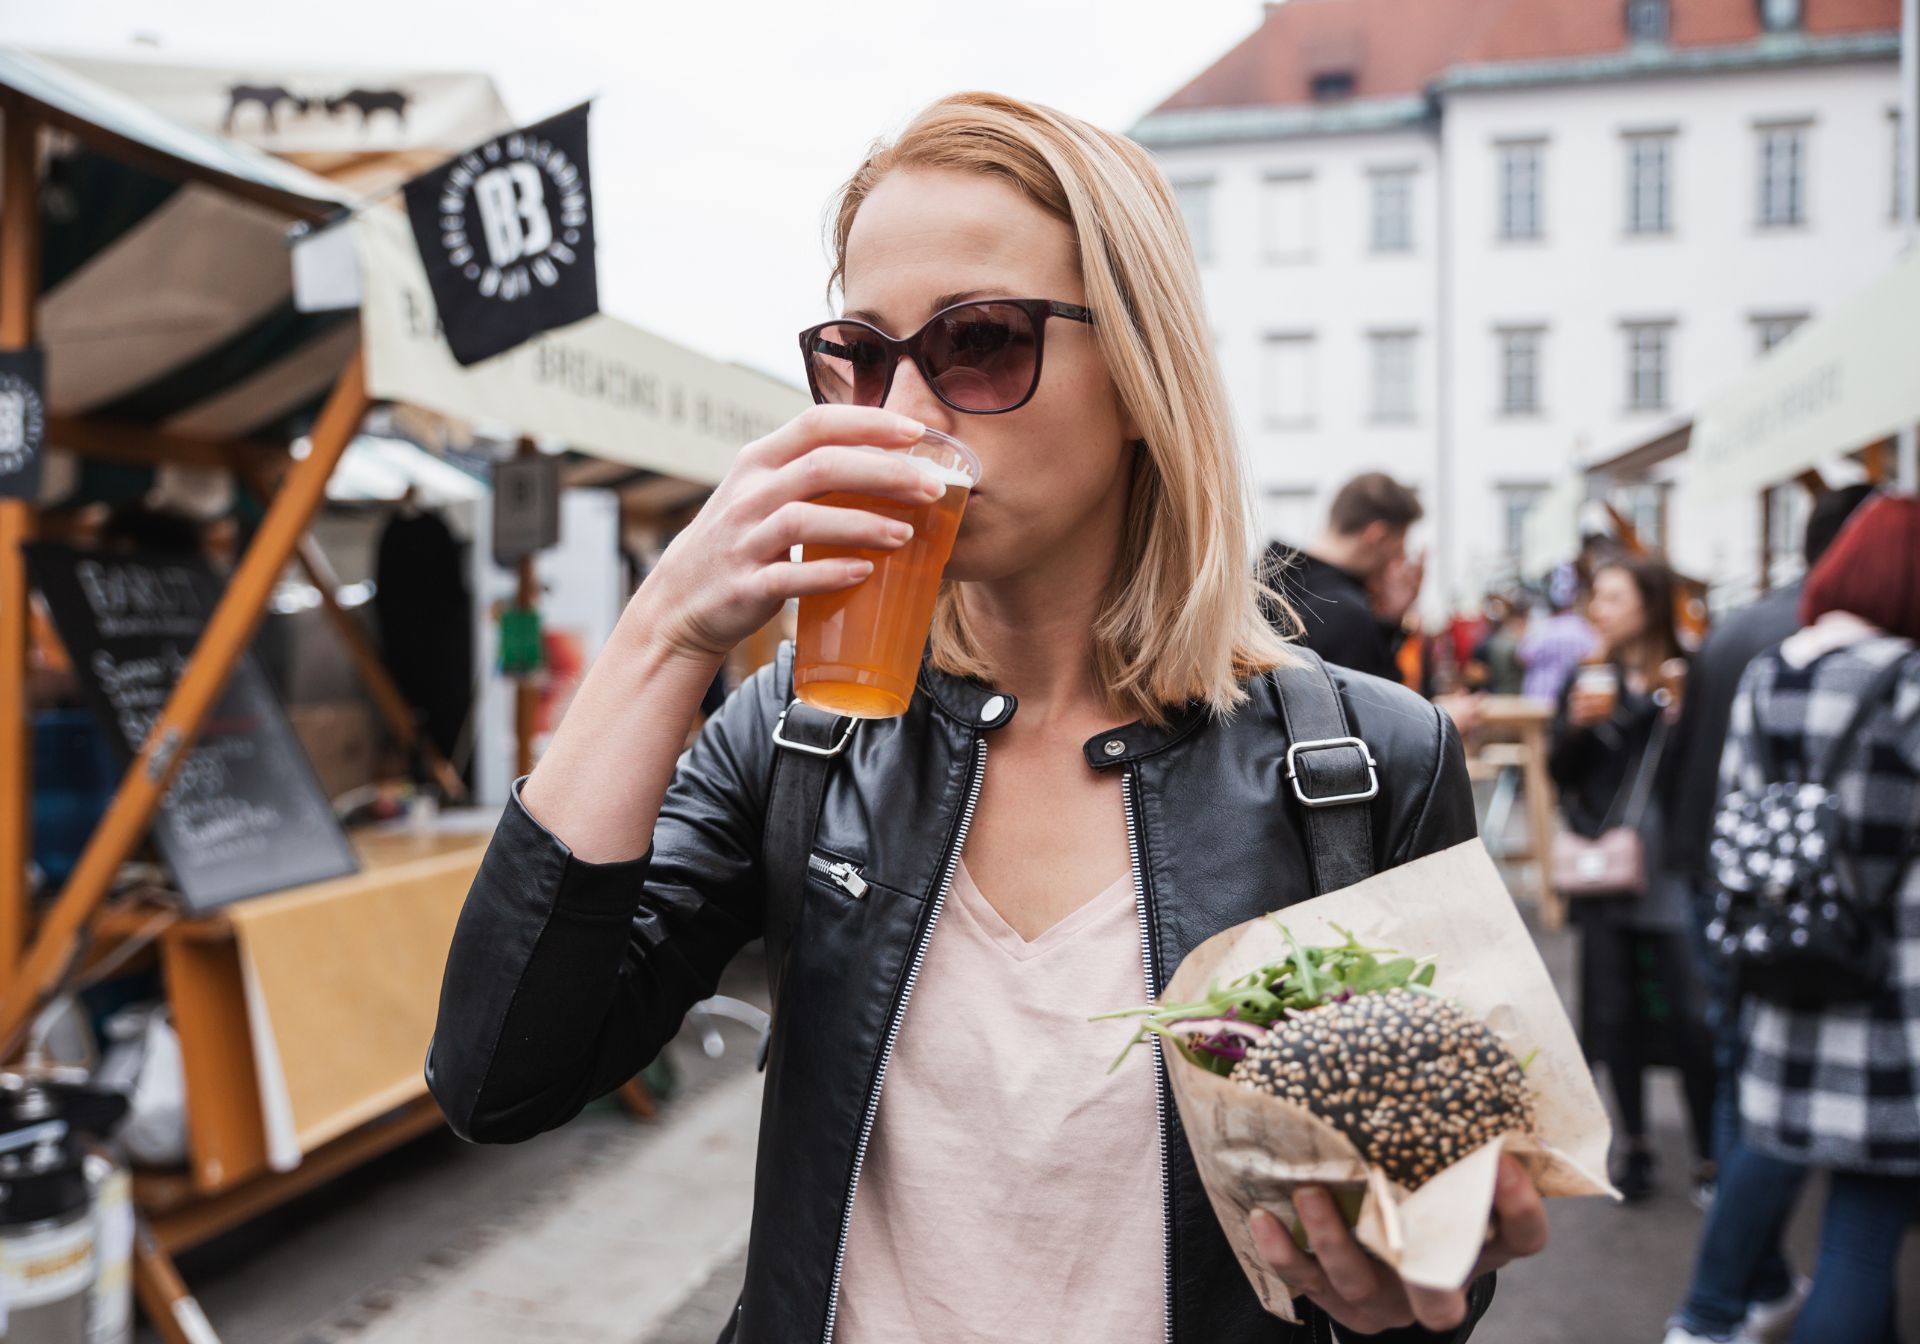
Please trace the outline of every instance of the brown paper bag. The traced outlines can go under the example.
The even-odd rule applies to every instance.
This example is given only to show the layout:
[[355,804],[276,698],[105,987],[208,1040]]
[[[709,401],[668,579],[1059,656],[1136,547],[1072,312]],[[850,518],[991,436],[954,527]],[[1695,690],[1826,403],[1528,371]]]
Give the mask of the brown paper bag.
[[1515,1154],[1544,1196],[1617,1194],[1604,1178],[1610,1123],[1552,980],[1483,845],[1476,839],[1376,875],[1361,883],[1223,931],[1195,948],[1176,970],[1163,998],[1172,1003],[1204,998],[1210,980],[1226,981],[1288,955],[1281,921],[1303,946],[1340,943],[1339,925],[1367,944],[1438,962],[1434,988],[1480,1016],[1520,1059],[1537,1051],[1526,1072],[1536,1099],[1537,1134],[1495,1139],[1410,1193],[1367,1164],[1344,1134],[1305,1110],[1198,1067],[1170,1048],[1165,1054],[1171,1087],[1201,1177],[1231,1245],[1267,1310],[1294,1322],[1293,1291],[1256,1251],[1247,1221],[1254,1207],[1265,1207],[1291,1229],[1296,1222],[1289,1195],[1297,1184],[1318,1184],[1363,1197],[1355,1236],[1411,1284],[1450,1290],[1466,1283],[1487,1236],[1499,1154]]

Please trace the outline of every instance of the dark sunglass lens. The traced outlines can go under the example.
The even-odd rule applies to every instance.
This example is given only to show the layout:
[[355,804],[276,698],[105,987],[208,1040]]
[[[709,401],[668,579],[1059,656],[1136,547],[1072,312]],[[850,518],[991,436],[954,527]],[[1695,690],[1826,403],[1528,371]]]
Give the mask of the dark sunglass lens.
[[853,324],[833,324],[814,330],[808,342],[807,353],[815,385],[822,400],[830,403],[876,406],[883,404],[888,366],[887,351],[870,330]]
[[1031,391],[1036,372],[1037,342],[1033,325],[1025,309],[1008,304],[983,303],[959,306],[942,316],[927,330],[921,352],[936,390],[952,405],[971,411],[1000,411],[1021,402]]

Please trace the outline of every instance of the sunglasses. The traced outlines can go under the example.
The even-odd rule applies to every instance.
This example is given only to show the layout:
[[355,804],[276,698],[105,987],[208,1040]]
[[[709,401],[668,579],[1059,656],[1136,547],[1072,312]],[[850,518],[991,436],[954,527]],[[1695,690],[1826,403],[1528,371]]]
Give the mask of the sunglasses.
[[884,406],[901,357],[909,356],[930,388],[947,407],[968,414],[999,414],[1017,409],[1030,399],[1039,383],[1046,319],[1056,316],[1092,325],[1094,315],[1085,307],[1042,299],[999,299],[963,301],[938,311],[919,330],[906,338],[895,338],[868,323],[848,318],[827,322],[802,331],[799,338],[811,393],[816,403]]

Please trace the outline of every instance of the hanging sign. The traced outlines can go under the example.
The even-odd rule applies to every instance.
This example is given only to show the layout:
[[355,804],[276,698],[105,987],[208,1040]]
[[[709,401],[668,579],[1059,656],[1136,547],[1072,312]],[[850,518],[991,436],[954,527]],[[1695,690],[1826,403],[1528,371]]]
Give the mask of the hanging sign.
[[588,107],[587,103],[548,120],[495,138],[405,185],[407,210],[448,346],[463,367],[515,348],[537,334],[581,320],[599,312],[588,157]]
[[45,436],[44,369],[43,351],[37,349],[0,352],[0,497],[33,499],[37,496]]

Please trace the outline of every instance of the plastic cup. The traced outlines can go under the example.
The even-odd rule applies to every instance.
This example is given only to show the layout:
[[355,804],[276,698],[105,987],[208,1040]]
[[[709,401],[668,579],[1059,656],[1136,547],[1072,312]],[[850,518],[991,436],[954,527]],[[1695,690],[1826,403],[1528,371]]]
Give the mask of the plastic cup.
[[898,451],[948,486],[941,498],[918,506],[844,491],[820,497],[819,504],[865,510],[909,523],[915,532],[905,545],[890,551],[832,546],[806,546],[802,559],[863,558],[874,563],[874,571],[853,589],[800,598],[796,636],[795,693],[802,701],[825,711],[857,718],[886,718],[904,715],[911,701],[941,579],[971,491],[982,475],[978,457],[957,439],[931,429],[918,441]]

